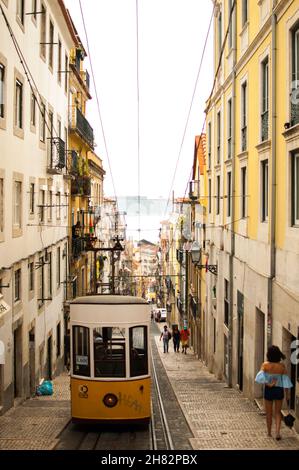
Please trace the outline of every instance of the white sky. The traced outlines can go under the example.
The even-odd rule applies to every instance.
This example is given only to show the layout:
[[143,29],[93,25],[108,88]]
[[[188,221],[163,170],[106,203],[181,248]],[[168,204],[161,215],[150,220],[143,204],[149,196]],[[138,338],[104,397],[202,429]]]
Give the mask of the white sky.
[[[212,0],[139,0],[139,85],[140,107],[140,196],[168,198],[180,148],[212,10]],[[138,195],[137,102],[136,0],[81,0],[86,24],[108,152],[117,196]],[[175,197],[184,196],[192,165],[195,135],[200,134],[204,120],[204,106],[211,89],[213,77],[212,29],[199,79],[196,94],[174,184]],[[96,103],[93,85],[90,90],[93,98],[88,104],[87,118],[94,129],[97,146],[95,150],[102,159],[106,173],[104,189],[106,197],[114,195]],[[65,0],[84,46],[86,42],[78,0]],[[91,70],[86,58],[86,69]]]

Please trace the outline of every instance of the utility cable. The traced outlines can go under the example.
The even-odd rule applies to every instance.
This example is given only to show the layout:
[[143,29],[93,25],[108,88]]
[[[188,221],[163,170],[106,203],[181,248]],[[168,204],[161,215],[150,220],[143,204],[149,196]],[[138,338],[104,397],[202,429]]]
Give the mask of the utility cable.
[[99,100],[97,89],[94,72],[92,59],[90,49],[88,35],[85,20],[81,2],[81,0],[79,0],[79,4],[81,13],[82,20],[85,34],[87,48],[88,52],[92,78],[95,92],[97,107],[100,122],[102,133],[108,163],[110,174],[114,195],[116,202],[117,207],[118,205],[117,197],[116,192],[112,170],[107,144],[106,137],[104,129],[102,117]]
[[201,57],[200,63],[197,74],[194,87],[190,105],[185,125],[181,142],[174,173],[172,180],[167,203],[165,211],[164,216],[166,215],[169,204],[174,183],[180,159],[183,146],[190,117],[198,82],[201,70],[206,49],[213,19],[214,13],[216,6],[214,6],[209,23],[209,25],[204,45]]

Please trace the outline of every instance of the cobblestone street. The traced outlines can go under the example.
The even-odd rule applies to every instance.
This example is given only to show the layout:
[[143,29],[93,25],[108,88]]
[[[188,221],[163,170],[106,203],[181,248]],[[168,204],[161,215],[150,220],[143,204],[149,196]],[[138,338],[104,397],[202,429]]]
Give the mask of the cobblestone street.
[[64,373],[53,380],[53,388],[54,392],[52,396],[43,396],[35,397],[22,403],[22,404],[11,409],[4,415],[0,417],[0,450],[51,450],[55,445],[57,441],[57,437],[68,422],[70,418],[70,403],[69,378],[68,374]]
[[[287,450],[299,449],[299,439],[297,433],[282,424],[282,441],[267,437],[265,416],[254,402],[242,397],[238,391],[227,387],[225,383],[216,379],[189,349],[187,354],[174,353],[171,340],[168,354],[163,354],[163,346],[156,335],[156,341],[161,358],[172,386],[194,437],[190,439],[190,444],[194,450],[218,449]],[[59,435],[70,419],[70,402],[69,377],[66,372],[53,380],[53,396],[34,397],[13,408],[0,418],[0,450],[49,450],[54,448],[58,440]]]
[[278,441],[267,436],[265,417],[255,403],[243,397],[237,390],[228,388],[225,382],[217,380],[193,354],[188,348],[188,354],[174,353],[172,339],[170,342],[168,354],[163,354],[163,347],[157,336],[156,340],[162,360],[170,381],[194,436],[189,440],[194,450],[221,449],[233,449],[276,450],[299,449],[299,435],[282,424],[282,440]]

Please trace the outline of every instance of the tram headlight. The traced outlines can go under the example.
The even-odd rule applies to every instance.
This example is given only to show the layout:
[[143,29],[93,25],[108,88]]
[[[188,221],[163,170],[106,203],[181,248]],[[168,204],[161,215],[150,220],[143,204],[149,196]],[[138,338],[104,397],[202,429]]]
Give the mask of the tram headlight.
[[117,396],[111,393],[109,393],[104,396],[103,401],[104,405],[110,408],[111,408],[117,405],[118,400]]

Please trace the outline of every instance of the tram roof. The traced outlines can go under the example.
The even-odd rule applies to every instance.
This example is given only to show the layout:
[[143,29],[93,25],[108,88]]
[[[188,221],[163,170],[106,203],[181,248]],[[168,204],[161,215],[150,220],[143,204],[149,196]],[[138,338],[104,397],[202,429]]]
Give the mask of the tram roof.
[[100,294],[102,295],[95,295],[78,297],[69,303],[72,304],[92,304],[113,305],[136,304],[149,304],[146,300],[142,298],[133,296],[111,295],[106,295]]

